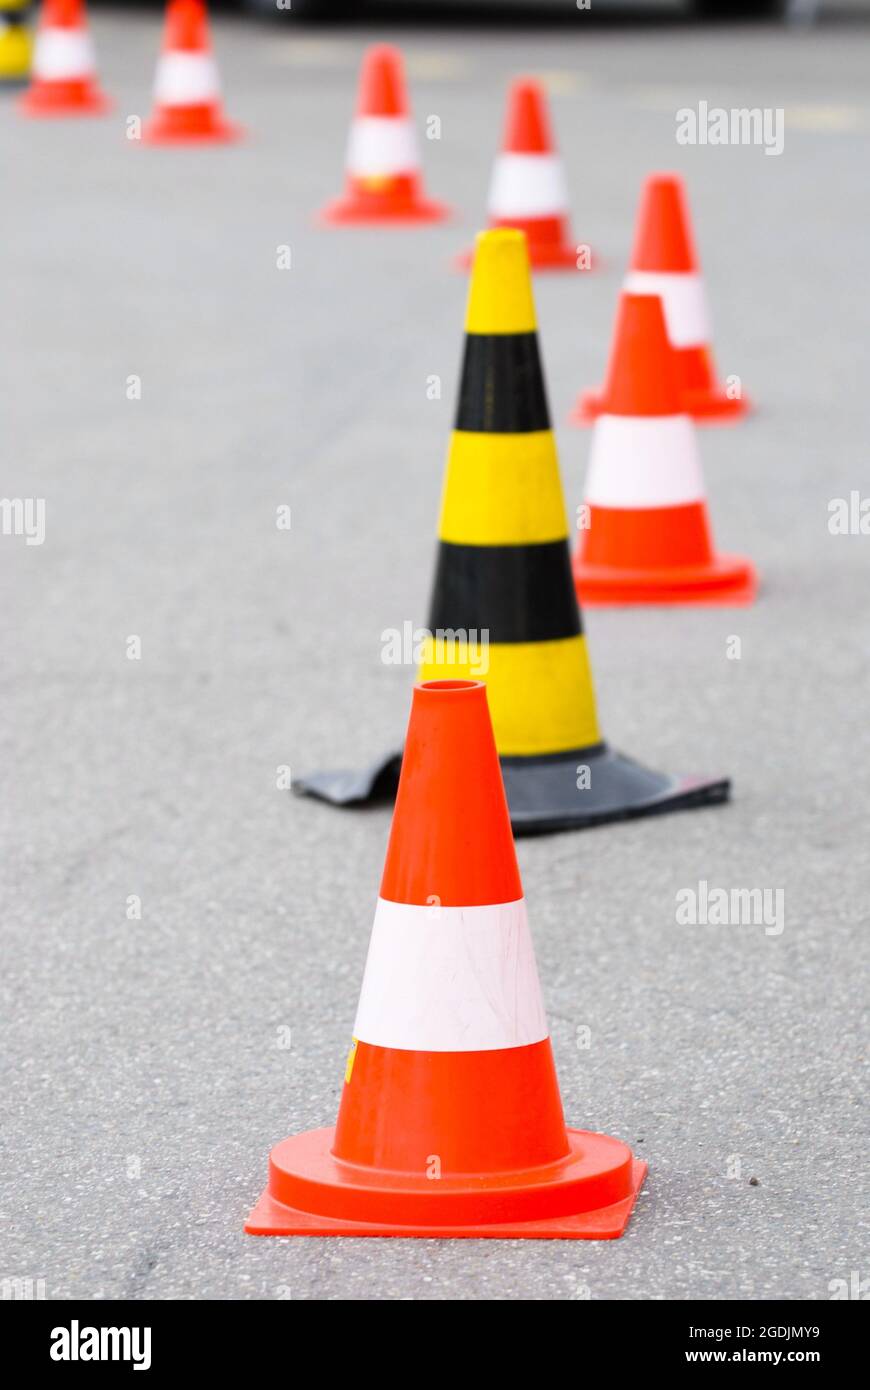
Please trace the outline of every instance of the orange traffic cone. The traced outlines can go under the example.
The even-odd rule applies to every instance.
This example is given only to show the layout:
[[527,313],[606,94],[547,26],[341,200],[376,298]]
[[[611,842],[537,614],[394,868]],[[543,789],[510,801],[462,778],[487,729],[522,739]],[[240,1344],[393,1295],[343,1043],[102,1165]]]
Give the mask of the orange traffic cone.
[[[495,162],[488,198],[489,227],[514,227],[525,232],[531,266],[539,270],[589,269],[591,263],[588,248],[576,245],[570,231],[567,192],[562,165],[551,130],[546,98],[539,83],[525,78],[514,82],[510,88],[502,150]],[[471,266],[475,253],[470,250],[459,255],[458,264],[466,268]]]
[[583,604],[747,603],[753,600],[756,580],[752,564],[741,557],[714,554],[693,424],[684,412],[675,351],[668,342],[661,297],[623,292],[619,305],[615,336],[599,417],[594,428],[586,487],[588,525],[582,529],[573,565],[577,593]]
[[207,10],[204,0],[168,0],[162,48],[158,60],[154,91],[154,110],[142,133],[142,142],[152,144],[223,143],[241,138],[244,131],[226,120],[222,107],[219,73],[212,49]]
[[623,1233],[647,1168],[620,1140],[565,1127],[485,689],[479,682],[448,680],[416,685],[389,844],[336,1127],[299,1134],[280,1143],[271,1153],[268,1186],[244,1228],[251,1234],[611,1238]]
[[416,136],[406,91],[402,56],[397,48],[385,44],[369,47],[364,56],[359,81],[356,113],[352,121],[346,160],[346,187],[344,196],[326,206],[321,215],[323,221],[334,224],[357,223],[403,223],[441,220],[449,215],[448,207],[427,199],[424,193]]
[[[687,199],[682,181],[677,174],[654,174],[643,185],[630,267],[622,287],[631,293],[662,296],[668,336],[675,351],[675,361],[684,410],[700,423],[722,423],[736,420],[748,413],[749,403],[743,395],[730,395],[716,380],[706,297],[693,237]],[[582,393],[570,418],[574,424],[590,423],[604,408],[600,392],[590,391]]]
[[95,55],[89,32],[84,0],[44,0],[40,14],[33,59],[31,85],[19,100],[18,109],[22,114],[32,117],[55,117],[100,115],[109,110],[112,103],[98,86]]

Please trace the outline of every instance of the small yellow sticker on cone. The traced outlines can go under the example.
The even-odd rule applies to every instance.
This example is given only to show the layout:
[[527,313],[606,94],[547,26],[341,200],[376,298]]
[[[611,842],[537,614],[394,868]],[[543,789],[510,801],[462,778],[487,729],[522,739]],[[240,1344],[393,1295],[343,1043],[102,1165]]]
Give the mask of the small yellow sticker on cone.
[[345,1073],[345,1084],[349,1084],[351,1080],[356,1053],[358,1040],[353,1037],[347,1059]]

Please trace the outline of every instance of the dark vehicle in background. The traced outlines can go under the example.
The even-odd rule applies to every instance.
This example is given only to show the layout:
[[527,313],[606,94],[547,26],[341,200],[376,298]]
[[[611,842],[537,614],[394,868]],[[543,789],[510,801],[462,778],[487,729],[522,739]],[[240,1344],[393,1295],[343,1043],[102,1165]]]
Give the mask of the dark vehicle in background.
[[[682,5],[662,5],[663,12],[677,17],[681,13],[698,18],[715,20],[779,18],[790,12],[810,18],[818,7],[817,0],[683,0]],[[332,19],[362,18],[368,8],[375,14],[378,7],[369,5],[367,0],[285,0],[284,6],[297,18],[323,22]],[[274,12],[278,7],[275,0],[246,0],[247,7],[262,12]],[[448,21],[453,13],[461,15],[463,6],[454,0],[440,6],[444,20]],[[606,13],[612,10],[615,17],[624,5],[608,5],[607,0],[593,0],[594,6]],[[656,13],[653,6],[643,6],[644,14],[652,17]],[[524,8],[530,11],[541,6],[530,0]],[[483,12],[487,6],[475,0],[474,9]],[[547,7],[554,11],[558,8],[549,0]],[[392,12],[401,7],[394,3],[389,6]],[[431,4],[425,7],[429,15],[435,6]],[[499,0],[492,0],[494,8]],[[418,7],[411,5],[409,11]]]

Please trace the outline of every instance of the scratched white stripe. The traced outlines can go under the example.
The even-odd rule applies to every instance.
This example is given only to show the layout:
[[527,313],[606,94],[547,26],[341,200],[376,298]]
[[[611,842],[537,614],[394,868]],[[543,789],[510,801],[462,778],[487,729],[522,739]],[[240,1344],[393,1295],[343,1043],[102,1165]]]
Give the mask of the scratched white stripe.
[[354,1032],[358,1040],[388,1048],[425,1051],[478,1051],[517,1047],[543,1041],[548,1033],[524,900],[491,906],[429,908],[378,900]]

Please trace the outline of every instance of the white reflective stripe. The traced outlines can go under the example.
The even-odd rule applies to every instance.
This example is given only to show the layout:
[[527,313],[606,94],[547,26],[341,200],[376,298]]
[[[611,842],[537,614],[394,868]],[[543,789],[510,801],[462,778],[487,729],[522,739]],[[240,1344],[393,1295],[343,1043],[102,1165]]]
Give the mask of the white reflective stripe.
[[568,197],[561,161],[557,155],[514,154],[508,153],[496,157],[489,191],[488,210],[491,216],[500,218],[509,217],[523,218],[564,214],[568,207]]
[[345,167],[352,174],[365,177],[415,173],[420,168],[415,131],[410,119],[399,117],[360,117],[352,120]]
[[678,348],[707,345],[712,337],[703,281],[699,273],[665,273],[630,270],[625,278],[624,290],[641,294],[658,294],[662,297],[668,335],[672,344]]
[[383,1047],[422,1051],[479,1051],[518,1047],[542,1041],[548,1034],[524,900],[491,906],[429,908],[378,900],[354,1032],[356,1039]]
[[50,81],[80,80],[95,74],[95,55],[89,34],[83,29],[70,29],[45,28],[37,31],[32,72],[38,79]]
[[218,98],[220,94],[220,83],[217,65],[212,55],[207,53],[169,52],[159,56],[154,87],[154,98],[158,104],[166,106],[185,106],[205,104]]
[[586,501],[593,505],[623,509],[646,509],[679,505],[702,500],[705,494],[694,428],[689,416],[637,417],[604,414],[595,422],[586,487]]

